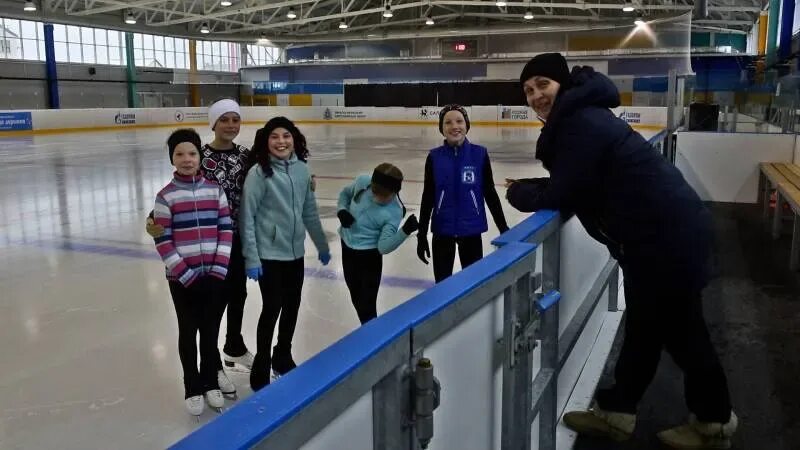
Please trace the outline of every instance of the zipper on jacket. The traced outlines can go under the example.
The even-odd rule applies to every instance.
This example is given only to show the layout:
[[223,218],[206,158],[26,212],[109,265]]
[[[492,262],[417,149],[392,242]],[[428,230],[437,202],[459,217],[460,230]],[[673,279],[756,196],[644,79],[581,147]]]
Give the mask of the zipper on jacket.
[[479,216],[480,216],[480,212],[479,212],[477,200],[473,190],[471,188],[470,193],[475,210],[476,214]]
[[462,173],[459,172],[460,166],[458,158],[458,147],[454,147],[454,176],[456,183],[456,191],[455,195],[456,207],[454,208],[455,214],[453,225],[456,232],[453,237],[458,237],[457,229],[459,222],[459,208],[461,200],[462,184],[462,178],[461,180]]
[[[292,207],[293,225],[291,245],[292,249],[293,256],[296,260],[297,258],[294,247],[294,243],[296,226],[296,221],[297,217],[295,213],[295,195],[293,181],[289,169],[289,162],[284,160],[287,176],[289,179],[291,189],[292,201]],[[277,228],[276,233],[277,235]]]
[[204,255],[202,245],[202,239],[200,227],[197,207],[196,192],[196,177],[193,176],[192,190],[194,205],[194,209],[197,229],[198,235],[198,240],[200,248],[201,273],[205,274],[204,261]]
[[445,190],[443,189],[440,195],[437,208],[436,213],[440,213],[439,212],[441,208],[445,192]]

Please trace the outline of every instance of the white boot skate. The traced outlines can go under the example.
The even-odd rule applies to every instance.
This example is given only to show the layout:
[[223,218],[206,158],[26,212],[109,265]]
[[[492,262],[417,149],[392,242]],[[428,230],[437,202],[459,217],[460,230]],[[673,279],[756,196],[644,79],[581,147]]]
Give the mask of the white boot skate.
[[203,396],[197,395],[185,399],[185,404],[187,411],[199,421],[199,416],[203,413],[205,405],[204,403]]
[[224,370],[218,370],[218,383],[220,390],[225,396],[230,397],[234,399],[238,399],[236,387],[232,381],[228,377]]
[[229,355],[223,351],[224,358],[223,356],[225,366],[230,369],[238,367],[241,370],[251,371],[254,359],[254,355],[249,351],[248,351],[243,355],[236,357]]
[[215,409],[220,414],[222,407],[224,407],[224,397],[222,392],[218,389],[213,389],[205,392],[205,398],[211,408]]

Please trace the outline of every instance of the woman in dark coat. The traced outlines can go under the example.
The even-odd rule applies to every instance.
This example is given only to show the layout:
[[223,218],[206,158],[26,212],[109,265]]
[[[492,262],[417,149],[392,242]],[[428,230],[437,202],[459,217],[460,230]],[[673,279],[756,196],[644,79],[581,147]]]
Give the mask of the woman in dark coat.
[[665,444],[680,448],[728,448],[738,420],[732,411],[726,378],[709,336],[702,310],[702,290],[709,281],[712,229],[710,213],[676,168],[664,160],[643,137],[609,110],[620,105],[619,93],[610,79],[588,67],[575,67],[571,74],[562,54],[539,54],[525,66],[520,78],[528,103],[544,123],[536,148],[536,156],[550,173],[550,178],[508,180],[507,200],[518,210],[526,212],[549,209],[575,214],[592,237],[607,246],[612,256],[618,260],[623,271],[626,307],[625,338],[615,370],[616,386],[598,391],[592,408],[587,412],[569,412],[564,417],[565,424],[579,433],[606,436],[619,440],[629,438],[635,426],[637,405],[656,372],[662,348],[666,350],[684,372],[686,401],[691,413],[689,423],[660,433],[659,437]]

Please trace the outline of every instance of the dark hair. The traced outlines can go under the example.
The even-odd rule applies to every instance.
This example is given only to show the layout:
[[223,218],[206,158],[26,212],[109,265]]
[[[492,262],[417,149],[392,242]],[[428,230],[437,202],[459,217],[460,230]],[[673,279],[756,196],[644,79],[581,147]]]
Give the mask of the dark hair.
[[405,206],[399,194],[403,178],[402,170],[390,163],[381,163],[374,169],[371,182],[367,187],[356,192],[354,196],[354,201],[358,202],[363,193],[369,188],[375,195],[387,196],[396,193],[396,197],[402,208],[402,215],[405,216],[406,212]]
[[400,169],[389,163],[382,163],[375,168],[373,174],[370,186],[374,194],[385,196],[399,192],[401,183],[403,179],[403,175]]
[[266,177],[271,177],[273,172],[270,162],[270,155],[268,147],[268,140],[271,133],[278,128],[283,128],[290,132],[293,138],[293,142],[294,152],[299,160],[306,162],[309,154],[307,147],[307,142],[305,137],[291,120],[285,117],[279,116],[271,119],[261,128],[257,130],[247,166],[248,170],[256,164],[260,165]]
[[193,129],[185,128],[187,129],[179,129],[172,132],[168,138],[167,143],[168,152],[170,163],[173,163],[173,156],[176,146],[184,142],[188,142],[193,144],[199,152],[202,146],[199,134]]
[[443,128],[444,118],[446,114],[451,111],[457,111],[461,113],[464,119],[467,131],[467,133],[470,129],[470,120],[467,112],[465,108],[458,104],[450,104],[443,106],[439,113],[439,130],[443,135]]

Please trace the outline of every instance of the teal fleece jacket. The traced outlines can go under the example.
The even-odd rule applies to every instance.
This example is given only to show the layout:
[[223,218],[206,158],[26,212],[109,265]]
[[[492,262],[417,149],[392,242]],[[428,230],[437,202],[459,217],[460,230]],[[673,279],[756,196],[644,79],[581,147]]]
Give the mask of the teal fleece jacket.
[[273,174],[270,178],[265,177],[260,165],[256,164],[249,170],[244,184],[239,223],[246,269],[261,267],[261,259],[290,261],[305,257],[305,235],[307,230],[319,253],[329,253],[329,248],[322,227],[314,194],[311,190],[311,179],[307,166],[293,154],[288,160],[281,160],[270,157]]
[[397,199],[386,205],[382,205],[376,202],[372,191],[369,187],[371,180],[370,175],[360,175],[349,185],[344,188],[339,195],[337,210],[346,210],[355,218],[355,222],[348,228],[340,227],[339,234],[346,245],[353,249],[360,250],[377,249],[382,254],[387,254],[393,251],[402,244],[408,235],[399,228],[403,216],[402,209]]

